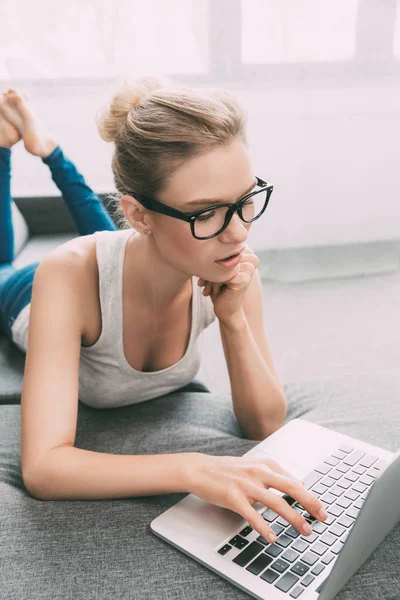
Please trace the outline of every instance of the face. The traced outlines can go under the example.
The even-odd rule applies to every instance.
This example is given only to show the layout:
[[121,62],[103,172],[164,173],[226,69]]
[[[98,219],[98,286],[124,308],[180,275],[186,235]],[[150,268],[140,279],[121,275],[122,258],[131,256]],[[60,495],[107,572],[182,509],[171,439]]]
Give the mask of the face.
[[[255,178],[246,147],[242,141],[236,140],[228,146],[217,148],[202,156],[194,158],[181,167],[170,180],[166,189],[158,196],[159,201],[184,212],[191,212],[205,208],[210,204],[234,203],[255,187]],[[245,246],[251,224],[243,222],[236,212],[226,229],[216,237],[206,240],[199,240],[192,237],[190,223],[149,211],[151,215],[151,228],[155,243],[164,259],[175,268],[190,276],[194,275],[212,282],[223,282],[232,278],[239,269],[239,265],[228,270],[218,265],[215,261],[236,253]]]

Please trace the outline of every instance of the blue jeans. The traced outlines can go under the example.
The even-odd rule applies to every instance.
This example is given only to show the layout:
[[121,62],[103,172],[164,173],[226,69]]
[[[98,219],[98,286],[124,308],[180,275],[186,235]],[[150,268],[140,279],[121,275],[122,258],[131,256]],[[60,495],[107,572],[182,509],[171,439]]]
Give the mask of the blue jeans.
[[[31,300],[33,279],[39,262],[32,263],[18,270],[11,264],[14,259],[14,236],[12,218],[10,186],[11,176],[11,150],[0,146],[0,333],[4,333],[12,340],[11,326],[20,312]],[[77,170],[73,163],[65,157],[59,145],[48,157],[42,158],[43,162],[49,166],[53,180],[61,192],[72,216],[79,235],[88,235],[100,230],[117,230],[118,228],[110,216],[99,197],[87,185],[83,177]]]

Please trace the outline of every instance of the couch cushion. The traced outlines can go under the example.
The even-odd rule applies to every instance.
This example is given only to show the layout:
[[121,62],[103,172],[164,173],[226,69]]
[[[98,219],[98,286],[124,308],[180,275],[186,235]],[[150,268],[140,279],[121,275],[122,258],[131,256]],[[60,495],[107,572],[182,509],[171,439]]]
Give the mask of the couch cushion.
[[[25,361],[25,354],[14,345],[3,332],[0,336],[0,404],[11,404],[20,402]],[[72,232],[47,235],[35,235],[29,238],[20,252],[13,262],[13,264],[16,268],[20,268],[32,262],[40,261],[53,249],[77,235]]]
[[[42,502],[31,497],[23,486],[20,463],[20,406],[0,406],[0,555],[1,559],[0,580],[1,597],[22,600],[37,598],[44,600],[108,600],[111,596],[123,600],[141,599],[186,600],[189,596],[201,600],[216,598],[248,599],[248,595],[153,534],[149,525],[153,519],[186,495],[182,493],[103,500],[70,500]],[[98,410],[79,403],[75,447],[117,454],[152,454],[196,451],[206,454],[240,456],[260,442],[245,439],[234,416],[230,396],[218,396],[211,393],[198,381],[174,393],[139,404],[113,409]],[[397,450],[400,425],[400,370],[344,376],[300,383],[287,384],[288,410],[286,421],[300,417],[393,451]],[[336,596],[336,600],[372,600],[399,598],[400,529],[399,523]]]

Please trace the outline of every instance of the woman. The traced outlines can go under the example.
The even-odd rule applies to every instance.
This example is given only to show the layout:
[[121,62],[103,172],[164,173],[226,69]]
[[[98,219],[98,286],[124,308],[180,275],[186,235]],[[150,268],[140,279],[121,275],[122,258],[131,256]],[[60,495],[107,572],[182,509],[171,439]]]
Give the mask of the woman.
[[[4,332],[27,353],[21,401],[21,448],[23,481],[32,495],[40,499],[115,498],[189,491],[208,501],[239,512],[263,537],[275,542],[276,535],[252,505],[259,501],[275,510],[304,534],[312,533],[308,522],[281,497],[268,491],[271,486],[297,499],[316,519],[325,519],[324,505],[273,459],[250,459],[189,453],[139,456],[104,454],[74,447],[79,399],[93,407],[106,408],[146,401],[186,385],[197,374],[200,359],[197,339],[205,327],[218,318],[230,378],[234,413],[247,437],[262,440],[282,425],[286,412],[286,399],[271,359],[263,328],[261,288],[257,258],[246,242],[251,223],[264,213],[273,187],[253,175],[247,151],[244,112],[234,96],[217,89],[199,90],[175,87],[168,79],[146,77],[117,93],[98,121],[101,137],[116,144],[112,165],[125,228],[117,229],[98,199],[52,139],[40,127],[23,97],[14,91],[5,94],[0,104],[10,134],[0,139],[2,163],[0,201],[2,206],[3,250],[3,281],[0,302]],[[27,150],[41,157],[48,166],[71,211],[81,236],[58,247],[39,263],[13,272],[9,185],[10,148],[21,135]]]

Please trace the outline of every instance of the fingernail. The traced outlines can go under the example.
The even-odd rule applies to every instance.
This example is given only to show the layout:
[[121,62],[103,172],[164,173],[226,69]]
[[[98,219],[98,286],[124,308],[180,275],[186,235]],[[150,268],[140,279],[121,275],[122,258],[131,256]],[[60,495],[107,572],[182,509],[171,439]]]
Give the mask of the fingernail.
[[268,537],[268,540],[272,543],[274,543],[276,540],[277,539],[275,535],[271,533],[269,533],[267,537]]
[[327,518],[328,514],[325,509],[321,509],[318,514],[320,518],[325,519],[323,518]]
[[305,525],[304,523],[303,529],[304,533],[309,534],[313,533],[312,532],[312,529],[310,525],[307,522]]

